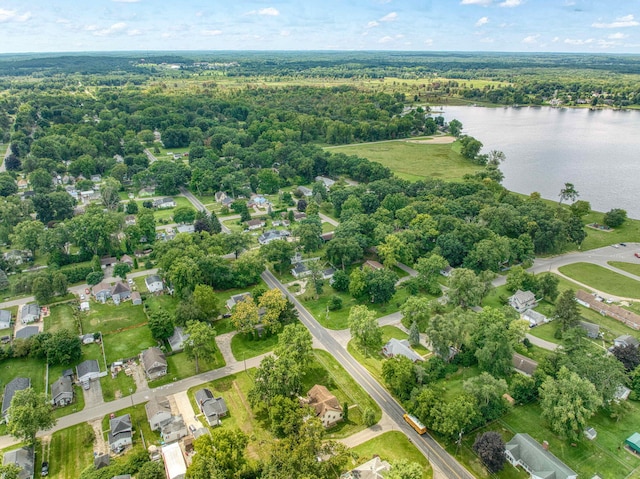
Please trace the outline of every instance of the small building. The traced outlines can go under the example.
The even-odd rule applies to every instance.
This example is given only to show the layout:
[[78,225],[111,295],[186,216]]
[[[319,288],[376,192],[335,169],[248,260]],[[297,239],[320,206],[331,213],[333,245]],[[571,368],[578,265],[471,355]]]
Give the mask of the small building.
[[614,399],[618,404],[620,401],[624,401],[628,399],[631,393],[631,389],[630,389],[623,385],[620,385],[616,390],[614,395]]
[[132,268],[133,268],[134,264],[134,260],[129,255],[125,254],[120,258],[120,262],[121,264],[125,264]]
[[118,263],[118,262],[117,258],[113,257],[104,257],[100,259],[101,268],[104,269],[113,266]]
[[76,366],[77,374],[78,381],[83,384],[84,389],[88,389],[91,380],[99,379],[100,375],[100,370],[99,365],[97,360],[93,359],[94,360],[86,360]]
[[264,220],[260,219],[252,219],[250,220],[245,222],[246,225],[248,230],[254,230],[262,228],[266,226],[266,222]]
[[12,265],[18,266],[23,264],[25,260],[25,256],[23,252],[19,250],[14,249],[7,252],[3,253],[3,259],[9,263],[14,264]]
[[408,340],[399,340],[395,338],[391,338],[385,345],[382,349],[383,355],[388,358],[392,358],[398,356],[403,356],[409,359],[413,362],[423,361],[423,358],[414,351],[411,348]]
[[377,261],[373,260],[368,260],[363,263],[362,268],[368,268],[374,271],[380,270],[384,268],[382,264]]
[[23,390],[31,387],[31,383],[30,378],[18,377],[12,380],[5,385],[2,403],[2,418],[6,418],[8,410],[11,404],[13,397],[17,391]]
[[184,333],[184,328],[180,327],[175,327],[173,334],[168,340],[170,347],[173,352],[177,352],[182,351],[184,347],[184,343],[189,337],[189,335]]
[[304,402],[314,409],[317,417],[319,417],[324,427],[327,428],[331,427],[343,420],[343,411],[337,398],[323,385],[314,385],[309,391],[306,400]]
[[27,324],[38,321],[40,318],[40,307],[35,303],[29,303],[22,306],[20,313],[20,319],[23,324]]
[[90,333],[88,333],[81,336],[80,337],[82,344],[86,345],[89,344],[93,344],[95,341],[94,335]]
[[126,446],[132,445],[132,422],[129,414],[128,414],[110,419],[110,430],[108,436],[109,445],[112,451],[117,453],[122,452]]
[[339,479],[384,479],[387,472],[391,471],[391,466],[389,462],[381,460],[379,456],[374,456],[372,459],[361,465],[341,475]]
[[95,300],[104,303],[111,297],[111,292],[112,286],[108,283],[103,281],[95,285],[91,289],[91,293]]
[[335,269],[331,268],[327,268],[322,271],[322,278],[325,280],[331,280],[333,277],[335,273]]
[[222,191],[219,191],[215,193],[215,201],[218,203],[222,203],[222,201],[228,198],[227,194],[226,193]]
[[81,301],[79,307],[80,311],[89,311],[90,309],[90,303],[87,301]]
[[637,349],[639,345],[638,339],[630,335],[625,334],[614,339],[614,347],[623,347],[632,346]]
[[214,397],[213,393],[207,388],[199,389],[195,394],[195,399],[209,426],[218,426],[220,423],[220,418],[225,417],[228,413],[227,405],[222,397]]
[[11,325],[11,320],[12,316],[10,311],[6,310],[0,310],[0,330],[5,329],[9,329]]
[[544,315],[532,309],[527,309],[521,316],[523,320],[529,321],[529,326],[532,328],[548,322],[548,318]]
[[130,286],[126,283],[121,281],[117,281],[110,290],[110,295],[114,302],[114,303],[118,304],[122,301],[128,300],[131,296],[131,290]]
[[454,269],[449,265],[447,265],[444,269],[440,270],[440,274],[445,277],[450,277]]
[[594,440],[597,436],[597,431],[592,427],[588,427],[590,428],[585,429],[584,433],[585,437],[589,440]]
[[315,179],[316,182],[322,182],[325,186],[328,189],[332,187],[336,183],[335,180],[329,178],[324,176],[316,176]]
[[110,458],[109,454],[99,454],[94,457],[94,468],[97,470],[110,465]]
[[637,454],[640,454],[640,434],[636,432],[630,436],[625,440],[625,446],[629,448],[632,451]]
[[188,436],[188,429],[181,415],[172,417],[170,421],[161,428],[161,437],[165,443],[169,443],[177,441],[182,438]]
[[307,216],[305,212],[294,211],[293,217],[294,221],[300,221],[307,218]]
[[177,234],[178,233],[185,233],[190,234],[195,233],[195,226],[192,224],[181,224],[176,227]]
[[154,208],[163,209],[172,208],[176,207],[176,203],[174,199],[170,197],[164,197],[166,198],[157,199],[153,201],[153,206]]
[[159,275],[153,275],[145,277],[145,283],[149,292],[152,293],[162,292],[164,288],[163,282]]
[[15,339],[26,339],[36,335],[40,333],[40,330],[38,326],[26,326],[16,331],[14,335]]
[[509,305],[515,309],[520,313],[524,313],[528,309],[532,309],[536,307],[537,303],[534,294],[530,291],[525,291],[517,290],[515,294],[508,298]]
[[517,353],[513,353],[512,362],[514,369],[518,372],[527,376],[532,376],[537,368],[538,364],[537,362],[527,357]]
[[131,298],[133,306],[134,305],[140,305],[142,304],[142,300],[141,295],[139,292],[135,291],[131,293]]
[[331,241],[333,238],[335,233],[332,231],[330,232],[324,233],[320,235],[320,237],[324,243]]
[[297,279],[306,277],[312,274],[311,270],[309,269],[305,263],[301,262],[295,264],[293,268],[290,270],[292,275]]
[[307,197],[311,197],[313,194],[312,189],[309,188],[304,186],[300,186],[296,189],[304,196]]
[[227,301],[226,304],[227,309],[229,310],[233,309],[234,306],[240,302],[244,301],[249,298],[253,298],[252,297],[251,293],[247,292],[246,292],[231,296]]
[[166,397],[154,397],[145,405],[145,409],[148,421],[152,430],[159,430],[168,423],[171,422],[172,418],[170,403]]
[[141,361],[144,368],[145,372],[149,379],[154,380],[167,374],[167,362],[164,353],[157,347],[151,347],[141,353]]
[[3,465],[15,464],[20,470],[17,477],[19,479],[33,479],[35,472],[35,453],[33,447],[24,447],[10,451],[4,454],[3,459]]
[[290,236],[290,232],[287,230],[269,230],[259,236],[258,241],[261,245],[266,245],[273,241],[280,240],[286,240],[286,238]]
[[70,378],[65,376],[62,376],[51,385],[51,401],[54,406],[60,407],[68,405],[73,402],[73,389],[72,382]]
[[555,479],[577,479],[578,475],[549,451],[536,441],[529,435],[525,433],[521,433],[515,435],[505,446],[505,454],[509,462],[515,467],[520,466],[529,473],[532,479],[552,478]]
[[135,215],[126,215],[125,218],[125,225],[128,226],[132,226],[136,225],[137,220]]
[[174,443],[163,446],[161,450],[167,479],[184,479],[186,475],[187,467],[183,454],[180,447],[179,443]]
[[596,339],[600,336],[599,325],[585,321],[579,321],[578,326],[585,330],[587,337],[592,339]]

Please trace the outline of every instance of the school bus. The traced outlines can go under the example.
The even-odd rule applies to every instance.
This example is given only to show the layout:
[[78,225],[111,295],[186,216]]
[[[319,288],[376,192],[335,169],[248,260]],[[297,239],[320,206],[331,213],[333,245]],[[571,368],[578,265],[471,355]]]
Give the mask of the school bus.
[[415,416],[408,414],[404,414],[403,416],[406,422],[413,427],[413,429],[421,435],[426,433],[426,428]]

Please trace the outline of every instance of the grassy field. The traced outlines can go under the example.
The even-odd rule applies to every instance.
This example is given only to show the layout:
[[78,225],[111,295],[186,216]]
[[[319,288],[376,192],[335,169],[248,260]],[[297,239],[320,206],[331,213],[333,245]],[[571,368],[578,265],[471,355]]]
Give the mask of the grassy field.
[[458,144],[434,144],[414,143],[403,140],[392,141],[352,145],[341,147],[331,147],[326,149],[332,152],[363,157],[382,164],[393,170],[399,177],[409,180],[418,180],[428,178],[436,178],[448,180],[461,179],[464,175],[478,171],[479,167],[471,163],[460,155]]
[[[70,427],[57,432],[52,435],[49,451],[49,477],[53,479],[77,479],[85,468],[92,464],[93,460],[93,449],[95,438],[94,432],[91,426],[86,423],[82,423],[75,426]],[[39,472],[39,467],[35,469]]]
[[575,280],[588,285],[603,292],[623,297],[634,298],[640,299],[640,282],[634,280],[597,265],[586,263],[576,263],[560,267],[559,271],[563,274]]
[[12,380],[18,377],[27,377],[31,379],[31,385],[37,392],[44,392],[45,386],[45,380],[46,366],[43,360],[29,358],[15,358],[3,360],[0,364],[0,387],[2,387]]
[[[174,196],[173,198],[176,204],[175,208],[169,208],[153,209],[155,221],[163,220],[169,223],[173,221],[173,215],[176,208],[182,207],[193,207],[187,198],[179,196]],[[144,201],[150,201],[143,198],[141,199],[137,199],[135,200],[138,205],[139,209],[142,209]],[[128,199],[125,203],[129,201]]]
[[74,401],[73,403],[63,407],[58,407],[53,410],[53,415],[56,419],[82,410],[84,409],[85,405],[84,395],[82,390],[79,386],[73,385],[74,395]]
[[635,264],[633,263],[614,261],[609,261],[608,263],[609,265],[627,272],[635,275],[640,276],[640,263]]
[[[166,357],[168,365],[168,373],[163,377],[153,381],[149,381],[149,388],[155,388],[170,383],[174,381],[190,377],[196,374],[194,361],[189,360],[184,352],[180,352]],[[199,373],[217,369],[225,366],[225,362],[221,353],[217,350],[215,357],[212,361],[199,361]]]
[[423,469],[422,479],[429,479],[433,477],[433,472],[429,463],[422,453],[414,446],[404,434],[398,431],[392,431],[383,434],[362,444],[351,449],[353,455],[352,460],[347,466],[352,468],[364,463],[371,459],[374,455],[378,455],[381,459],[393,463],[394,461],[403,460],[420,464]]
[[105,402],[109,402],[119,398],[128,396],[132,394],[136,391],[136,383],[132,376],[128,376],[123,372],[121,372],[113,379],[110,374],[100,378],[100,382]]
[[[627,219],[622,226],[611,231],[604,231],[586,227],[587,236],[581,246],[584,251],[622,242],[640,242],[640,220],[631,219]],[[599,212],[592,212],[583,218],[586,224],[595,223],[602,224],[604,214]]]
[[233,355],[236,360],[242,360],[251,358],[272,351],[278,343],[278,334],[273,334],[265,335],[261,338],[255,338],[251,335],[242,334],[238,334],[234,335],[231,341],[231,348]]
[[55,332],[62,329],[66,329],[75,333],[78,333],[78,324],[74,316],[74,312],[76,311],[74,304],[66,303],[68,304],[57,305],[50,308],[50,315],[44,318],[44,330],[51,333]]
[[143,350],[156,345],[157,343],[152,337],[150,329],[144,325],[116,333],[112,333],[103,335],[105,354],[108,363],[136,356]]
[[92,301],[90,311],[81,314],[82,333],[86,334],[100,331],[105,335],[147,323],[147,318],[141,305],[133,305],[131,301],[123,302],[116,306],[112,303],[103,304],[98,302]]

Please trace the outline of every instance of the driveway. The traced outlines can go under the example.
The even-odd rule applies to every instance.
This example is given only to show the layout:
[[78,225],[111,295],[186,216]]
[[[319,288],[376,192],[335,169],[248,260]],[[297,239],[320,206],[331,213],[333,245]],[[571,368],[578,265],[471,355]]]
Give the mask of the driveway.
[[83,389],[83,391],[85,402],[85,409],[103,404],[104,402],[102,393],[101,384],[99,380],[92,380],[90,383],[90,388],[87,390]]
[[172,413],[173,411],[173,403],[175,403],[176,412],[181,415],[187,427],[191,430],[190,426],[194,426],[197,429],[204,426],[199,420],[195,418],[196,414],[190,402],[186,391],[182,391],[175,394],[169,398],[170,402],[172,405]]

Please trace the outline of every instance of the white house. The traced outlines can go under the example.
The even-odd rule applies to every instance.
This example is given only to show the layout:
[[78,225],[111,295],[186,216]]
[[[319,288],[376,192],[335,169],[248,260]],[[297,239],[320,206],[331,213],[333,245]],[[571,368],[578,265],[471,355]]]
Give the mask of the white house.
[[324,427],[327,428],[331,427],[343,420],[343,411],[337,398],[323,385],[314,385],[308,393],[306,400],[302,401],[314,409],[317,417],[319,417]]
[[577,479],[578,474],[570,468],[526,433],[515,434],[512,440],[505,445],[505,454],[509,462],[515,467],[521,466],[525,471],[529,473],[531,479]]
[[534,294],[530,291],[525,291],[517,290],[516,293],[509,298],[509,305],[515,309],[520,313],[522,313],[529,309],[535,308],[537,305]]
[[172,420],[171,408],[169,402],[166,397],[153,397],[145,406],[146,413],[151,430],[159,430]]
[[523,320],[529,321],[529,327],[534,327],[549,322],[548,318],[544,315],[536,311],[531,309],[527,309],[521,316]]
[[40,317],[40,307],[35,303],[28,303],[21,308],[20,313],[20,319],[23,324],[27,324],[38,321]]
[[409,359],[413,362],[423,361],[423,358],[414,351],[411,348],[408,340],[399,340],[395,338],[391,338],[385,345],[382,350],[385,357],[390,358],[398,356],[403,356]]
[[185,479],[187,468],[185,460],[179,444],[178,442],[163,446],[161,450],[167,479]]
[[109,445],[113,452],[120,452],[127,446],[132,444],[132,422],[129,414],[125,414],[125,415],[110,419]]
[[10,328],[11,320],[11,312],[7,310],[0,310],[0,330]]
[[162,292],[164,287],[162,280],[159,275],[153,275],[145,277],[145,283],[149,292],[151,293]]
[[176,203],[174,199],[170,197],[167,197],[159,199],[153,201],[153,207],[161,209],[172,208],[176,207]]

